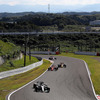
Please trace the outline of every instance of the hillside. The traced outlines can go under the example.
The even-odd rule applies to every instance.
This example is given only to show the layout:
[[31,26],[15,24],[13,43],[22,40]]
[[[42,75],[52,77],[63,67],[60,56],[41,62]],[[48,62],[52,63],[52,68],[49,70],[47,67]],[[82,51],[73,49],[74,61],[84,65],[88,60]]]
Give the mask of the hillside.
[[4,42],[0,40],[0,56],[3,56],[3,58],[8,59],[17,57],[17,54],[18,56],[20,52],[20,48],[16,46],[12,43],[8,42]]
[[[23,12],[11,13],[7,12],[3,12],[1,13],[0,14],[0,18],[7,17],[19,17],[27,15],[31,15],[44,14],[48,14],[45,12]],[[99,10],[98,12],[96,11],[92,11],[94,12],[66,12],[54,13],[52,14],[57,14],[70,15],[91,15],[100,14]]]

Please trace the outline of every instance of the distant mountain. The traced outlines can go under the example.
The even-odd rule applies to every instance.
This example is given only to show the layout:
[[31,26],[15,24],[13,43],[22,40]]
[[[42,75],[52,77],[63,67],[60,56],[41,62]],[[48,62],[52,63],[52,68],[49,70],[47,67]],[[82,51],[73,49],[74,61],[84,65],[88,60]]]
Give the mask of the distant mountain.
[[[21,12],[32,12],[30,11],[35,12],[48,12],[48,5],[17,5],[13,6],[7,5],[0,5],[0,12],[8,12],[12,13]],[[50,12],[55,13],[69,11],[77,11],[81,8],[83,7],[84,10],[84,6],[82,5],[72,5],[74,6],[70,5],[50,5]]]
[[0,13],[0,18],[5,17],[18,17],[31,14],[32,15],[36,14],[33,12],[26,12],[14,13],[8,13],[4,12],[6,13]]
[[[5,17],[9,17],[22,16],[30,14],[34,14],[32,15],[39,13],[39,14],[44,13],[48,13],[48,5],[33,5],[35,6],[29,5],[17,5],[13,6],[5,5],[0,5],[0,18]],[[99,10],[100,4],[96,4],[92,5],[85,5],[87,6],[79,5],[69,6],[71,5],[67,6],[69,5],[50,5],[50,12],[53,13],[63,14],[72,15],[76,15],[74,14],[79,15],[87,15],[96,14],[100,14],[100,8]]]
[[32,12],[30,11],[35,12],[48,12],[48,5],[33,5],[35,6],[29,5],[17,5],[13,6],[5,5],[0,5],[0,12],[7,12],[11,13],[22,12]]
[[[100,11],[100,7],[99,9],[100,5],[100,4],[94,4],[92,5],[50,5],[50,12],[54,13],[58,13],[61,12],[59,13],[64,12],[89,12],[96,11]],[[46,12],[47,14],[48,10],[48,5],[17,5],[13,6],[7,5],[0,5],[0,12],[7,12],[11,13],[22,12]]]
[[[0,13],[0,18],[5,17],[19,17],[27,15],[31,14],[30,15],[43,14],[47,14],[44,12],[26,12],[12,13],[8,13],[4,12],[6,13]],[[54,14],[58,14],[71,15],[87,15],[100,14],[100,12],[65,12],[61,13],[56,13]]]
[[76,9],[76,11],[78,11],[85,12],[83,11],[87,12],[98,11],[99,13],[100,9],[100,4],[94,4],[92,5],[87,5],[83,7],[80,7],[80,9]]
[[61,14],[70,15],[91,15],[96,14],[100,14],[100,12],[93,11],[95,12],[64,12]]

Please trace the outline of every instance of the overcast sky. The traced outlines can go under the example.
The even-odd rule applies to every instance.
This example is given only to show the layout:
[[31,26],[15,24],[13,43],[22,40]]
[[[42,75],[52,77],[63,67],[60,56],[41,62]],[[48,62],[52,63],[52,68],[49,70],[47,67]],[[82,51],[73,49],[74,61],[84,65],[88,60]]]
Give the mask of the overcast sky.
[[4,4],[13,5],[11,6],[16,5],[45,5],[49,4],[54,5],[75,5],[79,4],[84,5],[92,4],[96,4],[100,3],[100,0],[0,0],[0,5]]

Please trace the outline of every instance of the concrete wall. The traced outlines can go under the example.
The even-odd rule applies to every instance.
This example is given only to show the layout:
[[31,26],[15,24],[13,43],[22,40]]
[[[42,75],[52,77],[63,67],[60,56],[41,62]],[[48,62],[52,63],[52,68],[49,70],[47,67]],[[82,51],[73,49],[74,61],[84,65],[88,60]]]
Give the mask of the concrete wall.
[[0,56],[0,64],[1,66],[4,62],[4,59]]
[[31,51],[32,54],[49,54],[47,55],[51,54],[55,55],[56,53],[57,52],[47,51]]
[[[2,65],[5,61],[0,55],[0,65]],[[23,55],[21,52],[20,56],[15,59],[16,60],[22,59]]]
[[16,69],[8,71],[0,72],[0,79],[14,75],[23,73],[28,71],[34,68],[43,64],[43,60],[40,61],[35,63],[34,63],[28,66]]
[[75,52],[75,54],[86,55],[98,56],[97,55],[97,53],[95,52]]
[[20,55],[15,59],[18,60],[22,59],[23,55],[21,52]]

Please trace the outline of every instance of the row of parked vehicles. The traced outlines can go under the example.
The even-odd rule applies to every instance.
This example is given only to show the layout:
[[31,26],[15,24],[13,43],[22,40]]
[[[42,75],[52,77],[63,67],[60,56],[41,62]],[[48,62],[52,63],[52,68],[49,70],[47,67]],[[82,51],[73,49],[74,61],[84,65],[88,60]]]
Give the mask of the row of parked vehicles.
[[[40,92],[49,93],[50,92],[50,88],[51,87],[47,86],[47,84],[43,83],[45,82],[39,81],[33,84],[33,88],[35,92]],[[62,61],[61,63],[56,66],[57,65],[53,65],[48,68],[48,71],[57,71],[59,67],[60,68],[66,68],[66,63],[65,65]],[[58,59],[52,56],[48,58],[50,59],[48,60],[55,60]]]

